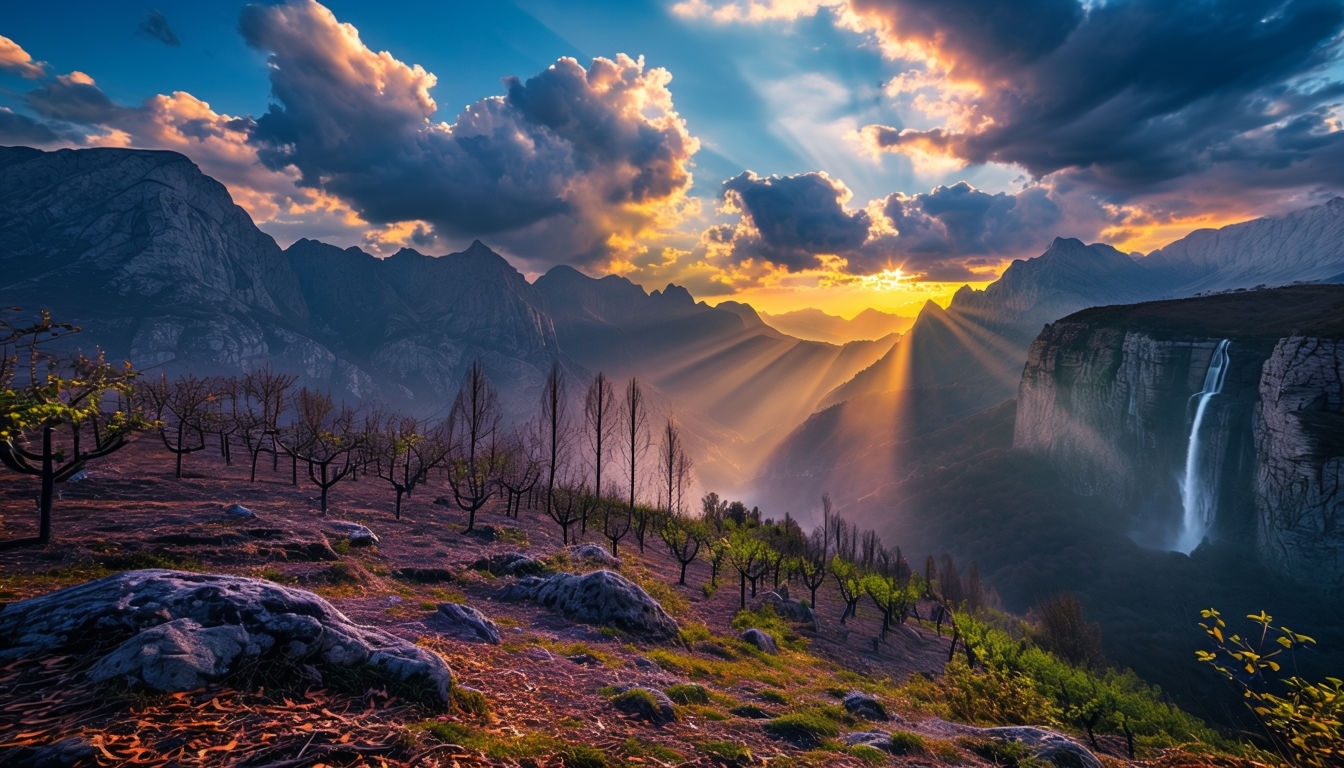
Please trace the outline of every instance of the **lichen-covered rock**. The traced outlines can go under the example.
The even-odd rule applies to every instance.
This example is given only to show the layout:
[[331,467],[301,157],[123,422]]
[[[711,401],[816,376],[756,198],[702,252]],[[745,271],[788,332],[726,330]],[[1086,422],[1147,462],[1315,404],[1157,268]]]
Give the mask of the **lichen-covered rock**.
[[1293,336],[1279,341],[1263,367],[1254,424],[1258,463],[1254,482],[1257,517],[1257,546],[1262,560],[1276,571],[1329,588],[1344,587],[1344,340]]
[[326,522],[326,528],[335,535],[345,538],[351,546],[370,546],[378,543],[379,539],[370,529],[361,524],[349,521],[334,520]]
[[474,607],[455,603],[439,603],[437,612],[431,621],[434,628],[452,637],[462,640],[492,644],[500,644],[500,637],[496,624]]
[[657,724],[669,723],[676,719],[675,709],[671,700],[663,691],[647,687],[630,685],[619,685],[615,687],[616,694],[612,700],[613,707],[624,713]]
[[497,576],[513,575],[517,576],[540,575],[546,573],[549,569],[545,563],[517,552],[505,552],[481,558],[473,562],[471,566],[474,570],[485,571]]
[[763,652],[771,654],[777,654],[779,650],[778,645],[774,637],[769,633],[757,628],[749,628],[739,635],[740,639],[752,645]]
[[582,575],[561,573],[546,577],[525,577],[500,592],[499,599],[509,601],[529,599],[579,622],[600,626],[610,626],[638,636],[654,639],[666,639],[674,636],[680,631],[676,623],[660,604],[637,585],[612,571],[601,570]]
[[613,556],[605,549],[593,544],[582,544],[569,547],[567,551],[570,557],[578,561],[595,563],[606,568],[612,568],[619,567],[621,563],[620,559]]
[[449,667],[436,655],[378,629],[356,625],[320,597],[308,592],[252,578],[154,569],[117,574],[0,608],[0,661],[56,653],[98,653],[89,673],[97,679],[123,678],[161,690],[193,690],[230,673],[241,660],[279,655],[293,661],[318,666],[369,666],[397,683],[428,683],[446,703],[453,678]]
[[871,721],[885,721],[890,719],[886,709],[878,699],[868,694],[855,690],[851,690],[845,696],[842,702],[845,709],[852,715]]
[[922,728],[932,730],[945,736],[961,736],[991,740],[1006,743],[1021,743],[1029,752],[1029,757],[1062,768],[1103,768],[1103,764],[1090,750],[1066,736],[1057,732],[1034,726],[1015,726],[984,728],[949,722],[934,718],[921,724]]
[[768,592],[762,598],[760,605],[769,605],[778,615],[791,621],[810,624],[815,622],[815,616],[808,604],[803,601],[789,598],[786,588],[782,587],[779,591]]

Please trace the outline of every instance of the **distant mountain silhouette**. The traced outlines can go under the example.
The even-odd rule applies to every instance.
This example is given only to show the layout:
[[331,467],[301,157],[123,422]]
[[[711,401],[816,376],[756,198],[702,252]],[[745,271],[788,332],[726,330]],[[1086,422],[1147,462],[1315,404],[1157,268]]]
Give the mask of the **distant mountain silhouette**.
[[765,323],[776,329],[799,338],[841,344],[857,340],[874,340],[893,333],[905,333],[915,321],[911,318],[867,308],[850,320],[815,309],[803,309],[781,314],[762,313],[761,318]]

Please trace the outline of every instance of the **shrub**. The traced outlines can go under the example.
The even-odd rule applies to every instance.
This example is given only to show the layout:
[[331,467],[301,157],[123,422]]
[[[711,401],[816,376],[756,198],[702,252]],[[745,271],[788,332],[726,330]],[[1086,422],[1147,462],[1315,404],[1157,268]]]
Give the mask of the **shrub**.
[[[1283,658],[1297,649],[1316,645],[1313,638],[1273,624],[1271,616],[1264,612],[1246,616],[1256,627],[1250,636],[1226,635],[1227,624],[1216,609],[1202,610],[1200,625],[1209,637],[1213,650],[1198,650],[1197,658],[1240,687],[1247,706],[1276,738],[1276,747],[1297,764],[1314,768],[1338,765],[1344,758],[1344,680],[1330,676],[1319,682],[1310,682],[1295,675],[1279,679]],[[1283,690],[1281,694],[1268,689],[1277,681]]]
[[912,755],[921,754],[927,751],[924,739],[918,734],[909,731],[897,730],[892,733],[889,745],[889,751],[895,755]]
[[684,705],[693,704],[707,705],[710,699],[708,691],[700,684],[674,684],[667,687],[663,692],[675,703]]
[[770,735],[806,747],[817,746],[825,740],[839,737],[839,726],[835,721],[819,710],[805,710],[774,718],[765,724],[764,729]]

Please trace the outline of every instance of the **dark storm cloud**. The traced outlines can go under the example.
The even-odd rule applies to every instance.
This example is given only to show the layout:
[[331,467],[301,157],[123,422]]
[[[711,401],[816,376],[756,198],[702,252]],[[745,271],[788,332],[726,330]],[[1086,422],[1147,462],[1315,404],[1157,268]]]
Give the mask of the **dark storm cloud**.
[[275,170],[293,166],[306,184],[338,195],[369,221],[378,224],[417,220],[430,222],[438,234],[474,236],[532,228],[559,257],[586,253],[598,258],[612,232],[636,233],[653,215],[643,208],[679,195],[690,186],[689,159],[698,146],[670,105],[666,74],[622,55],[613,60],[595,59],[587,69],[572,59],[562,59],[529,80],[506,79],[506,96],[483,99],[467,107],[451,125],[432,121],[437,107],[429,92],[438,80],[431,73],[364,46],[353,26],[339,23],[327,9],[313,2],[294,2],[281,6],[246,6],[239,27],[248,44],[268,53],[274,104],[256,122],[252,140],[262,161]]
[[738,238],[733,247],[739,257],[748,256],[759,257],[794,270],[816,265],[815,254],[845,255],[858,249],[868,237],[870,221],[865,211],[846,211],[842,205],[850,195],[846,188],[823,173],[811,173],[782,177],[759,177],[748,171],[723,183],[724,195],[741,213],[755,235]]
[[0,145],[43,145],[63,140],[52,128],[25,115],[15,113],[7,109],[0,108]]
[[137,29],[138,33],[158,40],[169,46],[178,47],[182,44],[169,25],[166,16],[158,10],[153,10],[148,15],[139,25]]
[[[887,39],[933,48],[944,58],[953,77],[979,82],[983,92],[970,101],[976,129],[916,131],[869,127],[869,138],[883,148],[922,147],[974,162],[1016,163],[1038,176],[1061,171],[1082,173],[1118,196],[1148,190],[1152,185],[1198,175],[1231,158],[1242,164],[1249,185],[1259,171],[1291,166],[1295,172],[1271,174],[1282,184],[1337,182],[1344,170],[1335,161],[1344,133],[1329,130],[1331,111],[1340,101],[1340,84],[1323,77],[1326,66],[1339,60],[1344,7],[1338,0],[1266,0],[1174,3],[1154,0],[1100,4],[1084,12],[1068,3],[1050,2],[1045,32],[1034,32],[1034,16],[986,12],[980,20],[961,3],[852,1]],[[1026,32],[1026,39],[1014,43],[1013,34]]]
[[88,76],[78,72],[67,75],[60,75],[29,92],[24,97],[31,109],[44,119],[89,125],[113,123],[126,112],[125,108],[116,105],[94,83]]

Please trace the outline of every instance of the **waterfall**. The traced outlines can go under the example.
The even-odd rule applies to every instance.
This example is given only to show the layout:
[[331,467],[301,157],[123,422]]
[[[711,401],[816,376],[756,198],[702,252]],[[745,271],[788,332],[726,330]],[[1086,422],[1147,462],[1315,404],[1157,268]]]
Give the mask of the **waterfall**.
[[1198,401],[1188,441],[1184,473],[1180,483],[1183,512],[1182,526],[1173,549],[1189,554],[1201,543],[1214,520],[1216,509],[1216,496],[1213,477],[1204,469],[1207,462],[1204,455],[1205,448],[1201,430],[1210,401],[1221,392],[1229,363],[1228,348],[1230,341],[1226,338],[1218,344],[1211,357],[1201,392],[1197,393]]

